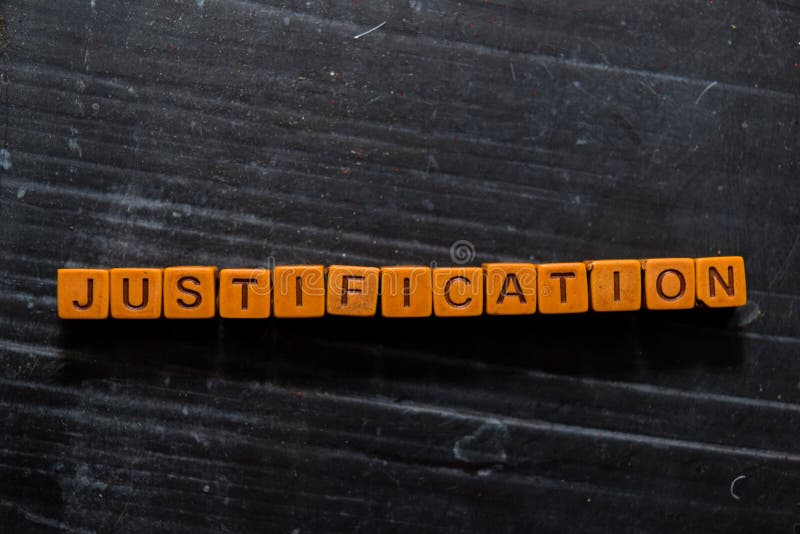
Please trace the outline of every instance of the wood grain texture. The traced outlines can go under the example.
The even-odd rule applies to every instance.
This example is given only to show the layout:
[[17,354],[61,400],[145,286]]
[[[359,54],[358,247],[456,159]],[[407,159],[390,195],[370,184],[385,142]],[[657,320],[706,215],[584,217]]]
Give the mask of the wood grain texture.
[[[795,0],[454,2],[449,0],[288,2],[257,0],[4,0],[2,7],[9,43],[2,53],[3,151],[0,155],[0,405],[0,516],[10,531],[275,531],[800,532],[800,212],[800,70],[800,4]],[[480,262],[742,254],[746,259],[750,305],[734,313],[672,313],[403,321],[335,319],[306,321],[62,324],[55,310],[55,269],[65,266],[161,266],[193,263],[235,267],[281,263],[450,264],[449,247],[457,239],[473,242]],[[360,39],[352,38],[384,21],[385,25]]]

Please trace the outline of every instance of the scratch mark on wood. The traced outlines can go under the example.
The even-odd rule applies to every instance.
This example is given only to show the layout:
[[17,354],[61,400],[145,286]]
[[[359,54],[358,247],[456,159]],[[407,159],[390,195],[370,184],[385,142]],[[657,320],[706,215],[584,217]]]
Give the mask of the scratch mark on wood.
[[385,25],[387,21],[383,21],[385,22],[382,22],[376,26],[368,30],[353,37],[354,39],[358,39],[363,37],[379,29]]
[[695,101],[695,105],[699,104],[700,101],[705,94],[712,88],[717,85],[718,81],[713,81],[707,85],[701,92]]

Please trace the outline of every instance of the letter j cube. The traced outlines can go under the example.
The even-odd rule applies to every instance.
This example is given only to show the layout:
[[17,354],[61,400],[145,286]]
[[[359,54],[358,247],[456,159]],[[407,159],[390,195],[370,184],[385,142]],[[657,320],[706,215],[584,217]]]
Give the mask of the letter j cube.
[[109,314],[109,274],[108,270],[92,269],[59,269],[57,275],[57,292],[58,314],[61,319],[106,319]]

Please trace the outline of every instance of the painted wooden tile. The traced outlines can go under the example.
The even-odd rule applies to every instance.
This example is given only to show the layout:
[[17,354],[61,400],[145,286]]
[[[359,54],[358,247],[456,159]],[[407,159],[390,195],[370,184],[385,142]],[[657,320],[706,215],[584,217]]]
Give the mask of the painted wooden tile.
[[645,305],[648,310],[666,310],[689,309],[695,307],[695,271],[694,258],[660,258],[643,260]]
[[61,319],[106,319],[109,314],[109,271],[100,269],[59,269],[57,275],[57,294],[58,314]]
[[572,263],[555,263],[538,265],[538,308],[540,313],[547,314],[580,313],[588,311],[588,294],[587,273],[585,264],[580,262]]
[[386,317],[429,317],[432,313],[431,268],[424,266],[381,267],[381,314]]
[[624,311],[633,311],[641,309],[642,303],[642,266],[639,260],[630,259],[626,260],[595,260],[586,262],[589,277],[590,297],[590,306],[592,311],[601,312]]
[[275,266],[273,278],[274,289],[273,294],[273,313],[276,318],[309,318],[322,317],[325,313],[325,277],[324,266],[320,265]]
[[456,317],[477,316],[483,314],[483,270],[478,267],[455,267],[451,268],[433,268],[432,284],[432,291],[434,315],[442,317]]
[[201,319],[214,317],[216,313],[216,278],[217,268],[210,266],[177,266],[164,269],[163,291],[164,295],[163,312],[165,317],[171,319]]
[[379,290],[379,277],[380,269],[373,267],[333,265],[328,267],[327,274],[327,313],[333,315],[367,317],[376,315]]
[[266,269],[252,268],[250,269],[222,269],[219,274],[219,282],[218,309],[220,317],[227,318],[266,318],[270,316],[271,306],[271,282],[270,271]]
[[725,257],[713,257],[699,258],[695,259],[696,273],[696,300],[704,306],[711,308],[744,306],[747,302],[746,289],[745,267],[743,258],[739,256],[729,256]]
[[537,274],[536,265],[524,263],[488,263],[483,265],[485,276],[485,303],[486,313],[490,315],[517,315],[532,314],[536,312],[537,302],[536,280]]
[[161,317],[163,296],[163,268],[115,268],[110,270],[110,309],[112,317],[122,319],[156,319]]

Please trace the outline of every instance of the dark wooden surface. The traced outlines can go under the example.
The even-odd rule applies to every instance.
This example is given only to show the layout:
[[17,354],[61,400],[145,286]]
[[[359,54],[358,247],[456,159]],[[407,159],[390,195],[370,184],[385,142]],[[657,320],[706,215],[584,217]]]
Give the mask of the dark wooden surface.
[[[797,0],[633,1],[453,1],[69,0],[5,0],[2,71],[0,346],[0,517],[4,531],[241,531],[800,532],[800,194],[799,157],[800,4]],[[201,264],[241,267],[271,263],[450,264],[449,247],[459,239],[474,243],[477,263],[498,259],[540,262],[600,258],[742,254],[747,260],[750,305],[734,313],[670,313],[418,321],[360,320],[64,324],[55,317],[55,274],[57,267]],[[357,40],[352,37],[386,21],[385,26]]]

